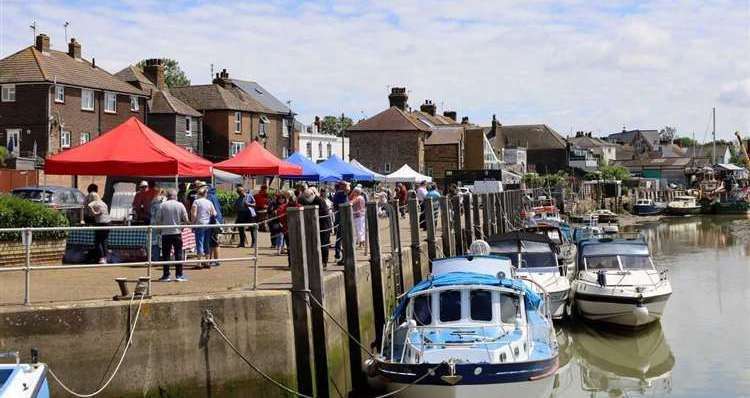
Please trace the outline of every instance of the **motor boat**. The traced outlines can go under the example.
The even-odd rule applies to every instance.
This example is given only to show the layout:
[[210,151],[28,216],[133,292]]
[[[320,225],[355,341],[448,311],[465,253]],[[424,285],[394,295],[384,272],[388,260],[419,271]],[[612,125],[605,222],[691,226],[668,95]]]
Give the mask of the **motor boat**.
[[660,214],[665,211],[666,205],[662,203],[653,201],[652,199],[641,198],[635,201],[637,202],[632,206],[632,214],[639,216],[649,216],[656,215]]
[[576,245],[572,240],[570,234],[566,232],[565,227],[569,232],[569,226],[549,223],[540,223],[535,226],[522,229],[523,232],[535,233],[546,236],[552,241],[557,249],[558,255],[558,259],[562,261],[566,268],[566,274],[572,273],[575,269],[576,251]]
[[647,244],[642,236],[622,238],[594,238],[581,241],[578,246],[576,275],[572,283],[572,301],[576,313],[589,320],[631,327],[639,327],[660,319],[672,292],[666,269],[656,269]]
[[671,215],[691,215],[700,214],[702,210],[702,206],[698,203],[696,197],[687,195],[674,197],[674,200],[670,201],[667,205],[666,212]]
[[538,294],[520,279],[515,278],[511,261],[504,257],[488,255],[466,255],[433,261],[433,272],[429,278],[416,285],[403,296],[385,326],[381,351],[366,364],[372,384],[381,384],[390,392],[398,392],[399,397],[448,397],[549,396],[553,389],[554,375],[558,368],[558,346],[548,307],[548,296]]
[[599,209],[594,211],[590,215],[591,218],[596,217],[597,221],[601,224],[608,223],[618,223],[618,215],[615,213],[607,209]]
[[567,268],[562,260],[558,258],[558,249],[550,238],[546,235],[520,231],[515,231],[494,236],[488,239],[491,254],[509,257],[516,270],[516,275],[534,282],[528,285],[539,293],[543,292],[536,286],[543,286],[544,290],[550,295],[550,311],[554,319],[562,319],[570,291],[570,282],[567,276]]
[[554,199],[545,196],[541,196],[532,202],[531,208],[529,212],[523,212],[522,217],[527,220],[527,224],[533,225],[539,222],[564,222],[560,214],[560,211],[556,204]]
[[[10,359],[14,361],[13,363],[0,363],[0,398],[50,398],[49,386],[47,378],[47,368],[45,364],[39,363],[34,359],[31,364],[21,363],[18,352],[0,352],[0,359]],[[32,351],[32,357],[36,356]]]

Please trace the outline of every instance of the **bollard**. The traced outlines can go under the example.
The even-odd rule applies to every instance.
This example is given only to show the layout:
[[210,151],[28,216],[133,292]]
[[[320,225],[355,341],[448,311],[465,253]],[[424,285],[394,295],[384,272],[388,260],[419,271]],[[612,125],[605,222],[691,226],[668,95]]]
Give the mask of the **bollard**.
[[453,229],[455,245],[455,255],[461,255],[464,253],[463,242],[464,242],[463,235],[463,230],[461,212],[461,201],[462,197],[460,194],[453,197],[451,203],[452,201],[453,219],[452,217],[453,225]]
[[[418,201],[415,199],[408,199],[408,208],[410,224],[411,249],[412,269],[413,285],[418,284],[422,279],[421,243],[419,219],[419,210]],[[427,213],[432,213],[432,208],[425,202],[425,227],[427,224]]]
[[453,237],[451,230],[450,208],[448,198],[444,196],[439,198],[440,207],[441,229],[443,257],[452,257],[454,252]]
[[425,213],[427,231],[427,235],[428,257],[430,261],[430,272],[432,269],[431,262],[437,257],[436,238],[435,227],[436,229],[434,206],[435,204],[432,198],[425,198],[425,205],[430,211]]
[[[322,264],[321,245],[319,227],[319,215],[318,206],[305,206],[303,211],[305,226],[303,235],[305,240],[308,279],[310,294],[321,304],[325,304],[324,272]],[[313,358],[315,369],[315,382],[318,397],[324,398],[329,396],[329,383],[328,360],[326,342],[325,314],[322,308],[314,303],[310,308],[312,330]]]
[[359,321],[359,304],[358,295],[356,258],[352,208],[349,203],[344,203],[339,206],[340,225],[343,229],[342,244],[342,248],[344,264],[344,274],[347,321],[347,329],[352,338],[348,339],[349,345],[350,375],[351,373],[353,391],[362,391],[366,386],[366,381],[361,370],[362,360],[362,354],[357,342],[361,340],[361,333]]
[[368,236],[369,234],[370,258],[370,268],[373,300],[374,322],[376,337],[374,344],[377,347],[381,346],[383,329],[385,325],[385,306],[382,273],[382,262],[378,224],[377,203],[369,201],[366,205]]

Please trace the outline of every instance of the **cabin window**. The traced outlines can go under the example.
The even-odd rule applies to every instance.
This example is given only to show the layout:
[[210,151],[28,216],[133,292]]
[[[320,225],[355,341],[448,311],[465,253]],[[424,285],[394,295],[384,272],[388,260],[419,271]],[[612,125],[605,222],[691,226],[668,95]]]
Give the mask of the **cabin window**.
[[413,316],[418,325],[430,325],[432,322],[431,295],[427,294],[426,295],[422,295],[414,297],[413,312]]
[[620,262],[621,260],[623,270],[635,270],[652,269],[652,264],[650,258],[647,256],[620,256]]
[[588,270],[619,270],[619,264],[617,256],[590,256],[585,258],[586,268]]
[[440,293],[440,322],[451,322],[461,320],[461,290],[449,290]]
[[518,300],[516,296],[508,294],[500,294],[501,312],[501,319],[503,323],[514,323],[518,312]]
[[478,321],[492,321],[492,295],[491,291],[485,290],[472,290],[470,294],[470,305],[471,319]]

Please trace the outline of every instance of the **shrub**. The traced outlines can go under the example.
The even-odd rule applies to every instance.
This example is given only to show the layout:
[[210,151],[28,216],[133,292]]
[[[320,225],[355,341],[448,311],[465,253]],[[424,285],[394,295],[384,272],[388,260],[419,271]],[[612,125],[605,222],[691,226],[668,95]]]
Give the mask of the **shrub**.
[[[0,195],[0,228],[46,227],[67,227],[69,223],[66,217],[61,213],[42,204],[33,202],[8,195]],[[66,231],[46,231],[34,233],[33,240],[52,240],[63,239],[67,237]],[[6,232],[0,234],[0,241],[21,241],[21,232]]]
[[234,206],[234,202],[238,199],[238,194],[234,191],[217,190],[216,194],[218,199],[221,206],[221,210],[222,214],[225,218],[230,217],[236,217],[236,212]]

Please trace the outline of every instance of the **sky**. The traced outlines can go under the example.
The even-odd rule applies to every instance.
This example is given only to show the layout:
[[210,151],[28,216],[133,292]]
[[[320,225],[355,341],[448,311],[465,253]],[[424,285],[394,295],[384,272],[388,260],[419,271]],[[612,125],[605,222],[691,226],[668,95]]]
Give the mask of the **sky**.
[[35,20],[39,31],[50,35],[53,48],[66,51],[64,21],[69,21],[68,35],[81,42],[83,55],[113,73],[141,59],[159,57],[176,58],[194,84],[210,83],[212,63],[216,71],[226,68],[231,77],[257,81],[282,101],[290,101],[301,122],[310,123],[315,115],[339,115],[343,112],[357,121],[386,109],[390,87],[408,87],[409,105],[416,109],[428,98],[438,105],[438,111],[454,110],[478,124],[487,125],[495,113],[502,124],[547,124],[565,136],[580,130],[603,136],[623,129],[660,129],[667,125],[676,127],[679,135],[710,139],[712,106],[717,108],[717,137],[731,139],[735,129],[750,137],[750,1],[581,1],[577,0],[475,1],[251,1],[247,2],[122,0],[118,1],[69,1],[0,0],[0,58],[32,44],[33,33],[29,26]]

